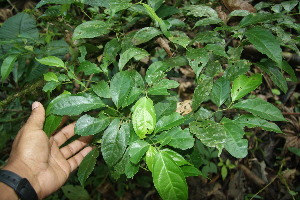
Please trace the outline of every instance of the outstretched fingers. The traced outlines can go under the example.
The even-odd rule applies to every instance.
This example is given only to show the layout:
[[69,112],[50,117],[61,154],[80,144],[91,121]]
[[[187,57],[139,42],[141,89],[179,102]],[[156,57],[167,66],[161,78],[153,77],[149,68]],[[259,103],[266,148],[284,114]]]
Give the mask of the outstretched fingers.
[[92,147],[88,146],[89,147],[86,147],[79,152],[75,155],[67,160],[70,166],[71,170],[71,172],[75,170],[80,164],[85,156],[91,151],[92,151]]
[[91,141],[92,137],[93,136],[83,136],[81,137],[69,144],[60,149],[61,152],[65,158],[66,159],[70,158],[87,145]]
[[65,142],[73,136],[74,136],[74,133],[75,123],[71,123],[73,124],[70,124],[63,128],[57,133],[53,136],[52,136],[56,143],[57,143],[58,147],[65,143]]

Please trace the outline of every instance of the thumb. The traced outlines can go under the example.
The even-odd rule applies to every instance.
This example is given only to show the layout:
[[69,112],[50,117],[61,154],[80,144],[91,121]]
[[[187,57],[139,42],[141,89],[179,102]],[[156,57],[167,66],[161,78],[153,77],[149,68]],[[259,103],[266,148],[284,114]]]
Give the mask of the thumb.
[[40,102],[35,101],[32,105],[32,112],[30,116],[25,125],[28,128],[26,129],[35,130],[42,130],[43,128],[44,123],[45,119],[45,110],[43,106]]

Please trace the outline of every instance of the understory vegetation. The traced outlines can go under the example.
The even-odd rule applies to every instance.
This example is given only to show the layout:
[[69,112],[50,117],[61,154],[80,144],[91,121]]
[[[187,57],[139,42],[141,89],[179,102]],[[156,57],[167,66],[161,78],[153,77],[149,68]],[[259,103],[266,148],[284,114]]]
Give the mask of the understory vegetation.
[[0,155],[1,167],[6,163],[14,137],[29,115],[32,102],[39,100],[46,107],[46,118],[44,130],[49,137],[65,124],[76,122],[74,139],[83,136],[94,135],[91,144],[95,147],[85,158],[77,171],[73,173],[63,188],[47,198],[51,200],[62,199],[79,200],[102,199],[159,199],[170,200],[201,199],[281,199],[300,199],[299,167],[300,163],[300,110],[299,89],[300,55],[299,49],[300,39],[300,3],[296,0],[285,1],[201,0],[144,0],[140,1],[122,0],[60,0],[24,1],[0,0],[0,75],[1,79],[0,102]]

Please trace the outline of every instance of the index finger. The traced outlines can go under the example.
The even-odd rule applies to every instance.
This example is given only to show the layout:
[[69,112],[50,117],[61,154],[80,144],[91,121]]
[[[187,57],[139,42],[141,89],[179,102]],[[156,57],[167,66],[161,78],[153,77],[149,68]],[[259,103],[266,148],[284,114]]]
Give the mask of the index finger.
[[77,123],[73,122],[75,123],[70,124],[63,128],[53,136],[52,136],[54,140],[57,144],[59,146],[61,146],[63,144],[69,139],[73,136],[74,136],[74,132],[75,124]]

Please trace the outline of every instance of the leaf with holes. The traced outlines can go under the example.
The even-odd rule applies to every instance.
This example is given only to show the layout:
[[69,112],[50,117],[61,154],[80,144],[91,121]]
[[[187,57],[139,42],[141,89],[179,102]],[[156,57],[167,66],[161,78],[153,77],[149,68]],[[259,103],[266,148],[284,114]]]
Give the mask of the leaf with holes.
[[238,77],[238,78],[234,80],[232,85],[231,94],[232,101],[235,101],[243,97],[249,93],[250,92],[256,89],[262,82],[262,75],[260,74],[256,74],[248,78],[246,75],[242,75]]

